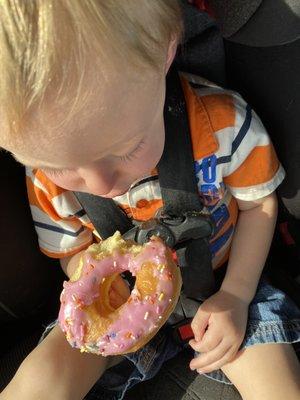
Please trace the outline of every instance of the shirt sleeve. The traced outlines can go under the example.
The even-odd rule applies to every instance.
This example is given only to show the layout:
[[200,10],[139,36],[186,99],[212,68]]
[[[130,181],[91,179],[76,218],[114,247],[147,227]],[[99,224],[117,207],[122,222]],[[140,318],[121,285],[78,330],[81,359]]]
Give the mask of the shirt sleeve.
[[285,173],[276,155],[274,148],[266,131],[262,123],[254,111],[238,96],[234,94],[235,112],[235,124],[231,139],[231,148],[230,153],[226,157],[228,162],[224,163],[223,174],[223,181],[235,198],[247,201],[253,201],[264,197],[272,193],[284,179]]
[[26,179],[29,202],[34,224],[38,237],[39,245],[42,252],[51,257],[56,258],[61,258],[72,255],[89,246],[93,241],[93,235],[92,228],[87,216],[74,194],[70,191],[62,189],[55,185],[40,171],[26,168]]

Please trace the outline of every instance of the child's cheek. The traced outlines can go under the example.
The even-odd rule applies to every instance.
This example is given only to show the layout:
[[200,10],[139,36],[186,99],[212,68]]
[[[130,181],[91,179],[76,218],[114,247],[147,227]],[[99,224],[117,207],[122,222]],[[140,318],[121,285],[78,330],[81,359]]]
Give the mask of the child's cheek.
[[50,173],[44,172],[47,177],[56,185],[62,188],[73,191],[78,190],[82,187],[82,180],[79,176],[79,175],[74,172],[70,172]]

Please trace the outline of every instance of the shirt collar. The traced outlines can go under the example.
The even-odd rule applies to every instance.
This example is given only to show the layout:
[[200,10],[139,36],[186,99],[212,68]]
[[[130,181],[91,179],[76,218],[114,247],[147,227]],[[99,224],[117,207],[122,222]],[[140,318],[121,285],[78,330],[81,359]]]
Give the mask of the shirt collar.
[[181,80],[185,98],[190,128],[190,131],[193,148],[194,156],[195,159],[201,159],[216,152],[219,148],[219,144],[217,140],[206,109],[202,101],[200,96],[197,95],[185,78],[181,76]]

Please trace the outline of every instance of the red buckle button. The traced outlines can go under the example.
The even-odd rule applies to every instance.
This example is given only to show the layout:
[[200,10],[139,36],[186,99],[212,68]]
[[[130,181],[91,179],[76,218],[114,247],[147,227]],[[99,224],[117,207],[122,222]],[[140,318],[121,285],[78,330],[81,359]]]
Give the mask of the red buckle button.
[[191,339],[195,336],[194,335],[190,324],[188,324],[186,325],[180,326],[178,329],[181,339],[184,341]]

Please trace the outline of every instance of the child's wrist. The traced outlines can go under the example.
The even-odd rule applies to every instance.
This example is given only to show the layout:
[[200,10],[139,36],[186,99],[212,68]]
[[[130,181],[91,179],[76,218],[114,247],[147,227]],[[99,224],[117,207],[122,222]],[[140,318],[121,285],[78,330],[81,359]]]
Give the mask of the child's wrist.
[[245,303],[249,305],[253,299],[256,291],[256,287],[253,287],[250,283],[245,281],[241,279],[235,279],[231,278],[229,279],[225,277],[220,288],[223,291],[229,293],[234,296],[238,298]]

